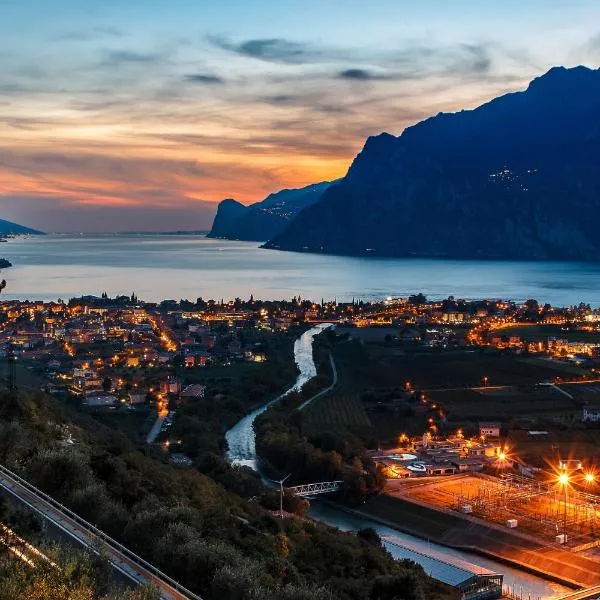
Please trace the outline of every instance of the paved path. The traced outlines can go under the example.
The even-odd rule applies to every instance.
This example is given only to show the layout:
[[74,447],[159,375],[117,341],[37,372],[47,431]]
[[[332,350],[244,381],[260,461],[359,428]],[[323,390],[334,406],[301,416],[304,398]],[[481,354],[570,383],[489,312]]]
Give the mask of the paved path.
[[571,400],[574,400],[574,397],[569,393],[562,389],[557,385],[553,383],[541,383],[540,385],[542,386],[549,387],[555,390],[561,394],[567,397]]
[[308,399],[298,407],[298,410],[302,410],[308,406],[314,401],[323,396],[329,393],[337,385],[338,377],[336,366],[333,357],[331,353],[329,355],[332,372],[332,382],[330,386]]
[[144,560],[50,497],[4,467],[0,465],[0,487],[68,535],[74,540],[96,553],[103,552],[112,566],[135,583],[141,585],[152,584],[158,588],[162,600],[202,600],[199,596],[191,592]]
[[147,444],[152,444],[160,432],[167,415],[159,416],[147,436],[146,441]]

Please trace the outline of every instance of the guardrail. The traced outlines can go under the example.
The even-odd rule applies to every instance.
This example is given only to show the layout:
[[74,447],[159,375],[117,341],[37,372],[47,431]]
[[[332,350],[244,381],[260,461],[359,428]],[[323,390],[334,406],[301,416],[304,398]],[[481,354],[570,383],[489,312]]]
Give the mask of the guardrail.
[[[203,600],[200,596],[192,592],[144,559],[136,554],[92,524],[87,521],[15,473],[0,464],[0,474],[15,481],[19,485],[31,493],[44,503],[48,504],[57,512],[73,521],[94,538],[100,540],[138,566],[141,567],[158,580],[167,584],[190,600]],[[46,514],[38,507],[33,506],[25,500],[21,499],[44,517],[52,520],[52,516]],[[87,544],[81,539],[77,537],[79,541],[90,547],[91,543]],[[11,489],[12,493],[18,497],[17,490]],[[133,579],[129,573],[122,571],[127,575]]]

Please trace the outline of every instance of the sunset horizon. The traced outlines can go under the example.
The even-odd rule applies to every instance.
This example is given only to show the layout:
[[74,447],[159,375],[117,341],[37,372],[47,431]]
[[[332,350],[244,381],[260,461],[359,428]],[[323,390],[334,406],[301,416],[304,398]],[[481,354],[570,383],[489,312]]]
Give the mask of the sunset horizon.
[[[144,10],[132,2],[114,2],[101,7],[65,1],[58,10],[51,10],[42,2],[33,2],[39,18],[31,24],[28,9],[14,4],[0,26],[5,73],[0,86],[0,217],[48,231],[101,231],[209,228],[218,202],[229,197],[246,204],[262,200],[269,193],[342,177],[368,136],[386,131],[398,136],[404,128],[437,113],[472,108],[499,95],[525,88],[530,80],[557,65],[599,64],[600,42],[595,27],[600,9],[585,0],[567,8],[563,3],[530,2],[516,24],[510,7],[482,7],[464,0],[450,8],[434,1],[426,8],[380,0],[369,11],[358,3],[349,3],[342,9],[311,2],[280,6],[264,1],[252,12],[241,1],[204,9],[189,2],[151,3]],[[269,13],[268,23],[254,16]],[[23,44],[25,27],[32,28]]]

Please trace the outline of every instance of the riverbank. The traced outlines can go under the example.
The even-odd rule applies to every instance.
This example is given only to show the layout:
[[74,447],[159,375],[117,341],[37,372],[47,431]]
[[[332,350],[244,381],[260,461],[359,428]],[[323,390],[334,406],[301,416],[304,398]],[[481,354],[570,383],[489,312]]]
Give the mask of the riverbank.
[[331,324],[320,324],[304,332],[294,343],[294,356],[298,374],[295,383],[280,395],[249,413],[232,428],[226,432],[225,437],[228,449],[227,458],[229,462],[251,467],[254,471],[260,471],[257,464],[256,437],[254,427],[254,423],[259,416],[289,393],[301,390],[304,384],[317,375],[316,368],[314,363],[312,345],[313,339]]
[[355,510],[355,514],[371,519],[384,525],[420,538],[432,541],[443,546],[483,555],[545,578],[573,588],[594,586],[600,584],[600,562],[548,545],[537,542],[529,536],[520,535],[471,517],[466,517],[446,511],[438,510],[410,500],[393,497],[383,494],[370,500],[359,510]]

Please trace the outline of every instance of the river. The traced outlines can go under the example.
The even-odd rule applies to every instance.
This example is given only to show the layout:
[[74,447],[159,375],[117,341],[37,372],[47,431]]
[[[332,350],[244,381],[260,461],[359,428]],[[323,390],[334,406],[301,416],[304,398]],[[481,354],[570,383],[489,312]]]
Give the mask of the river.
[[277,397],[247,415],[225,434],[228,447],[227,458],[233,464],[246,465],[257,471],[254,422],[258,416],[264,412],[270,406],[278,401],[284,396],[292,392],[301,390],[302,386],[317,374],[312,351],[313,338],[332,324],[320,324],[303,333],[294,343],[294,354],[299,373],[293,386]]
[[[557,598],[569,591],[566,587],[556,584],[490,559],[478,555],[452,549],[432,543],[381,525],[369,518],[358,516],[326,503],[313,501],[308,515],[314,519],[344,531],[357,531],[361,529],[371,527],[382,536],[392,536],[400,542],[405,541],[426,555],[429,550],[436,550],[449,556],[453,556],[496,572],[504,574],[504,583],[524,598],[531,596],[531,600]],[[299,372],[296,382],[290,389],[243,418],[225,434],[228,445],[228,459],[231,463],[245,465],[258,471],[255,442],[254,420],[270,406],[289,392],[299,390],[309,380],[317,374],[312,349],[313,338],[324,330],[330,324],[320,324],[302,334],[294,344],[295,359]],[[428,573],[435,577],[436,561],[423,561],[419,555],[402,549],[396,545],[384,542],[386,547],[394,557],[399,559],[408,558],[421,563]]]

